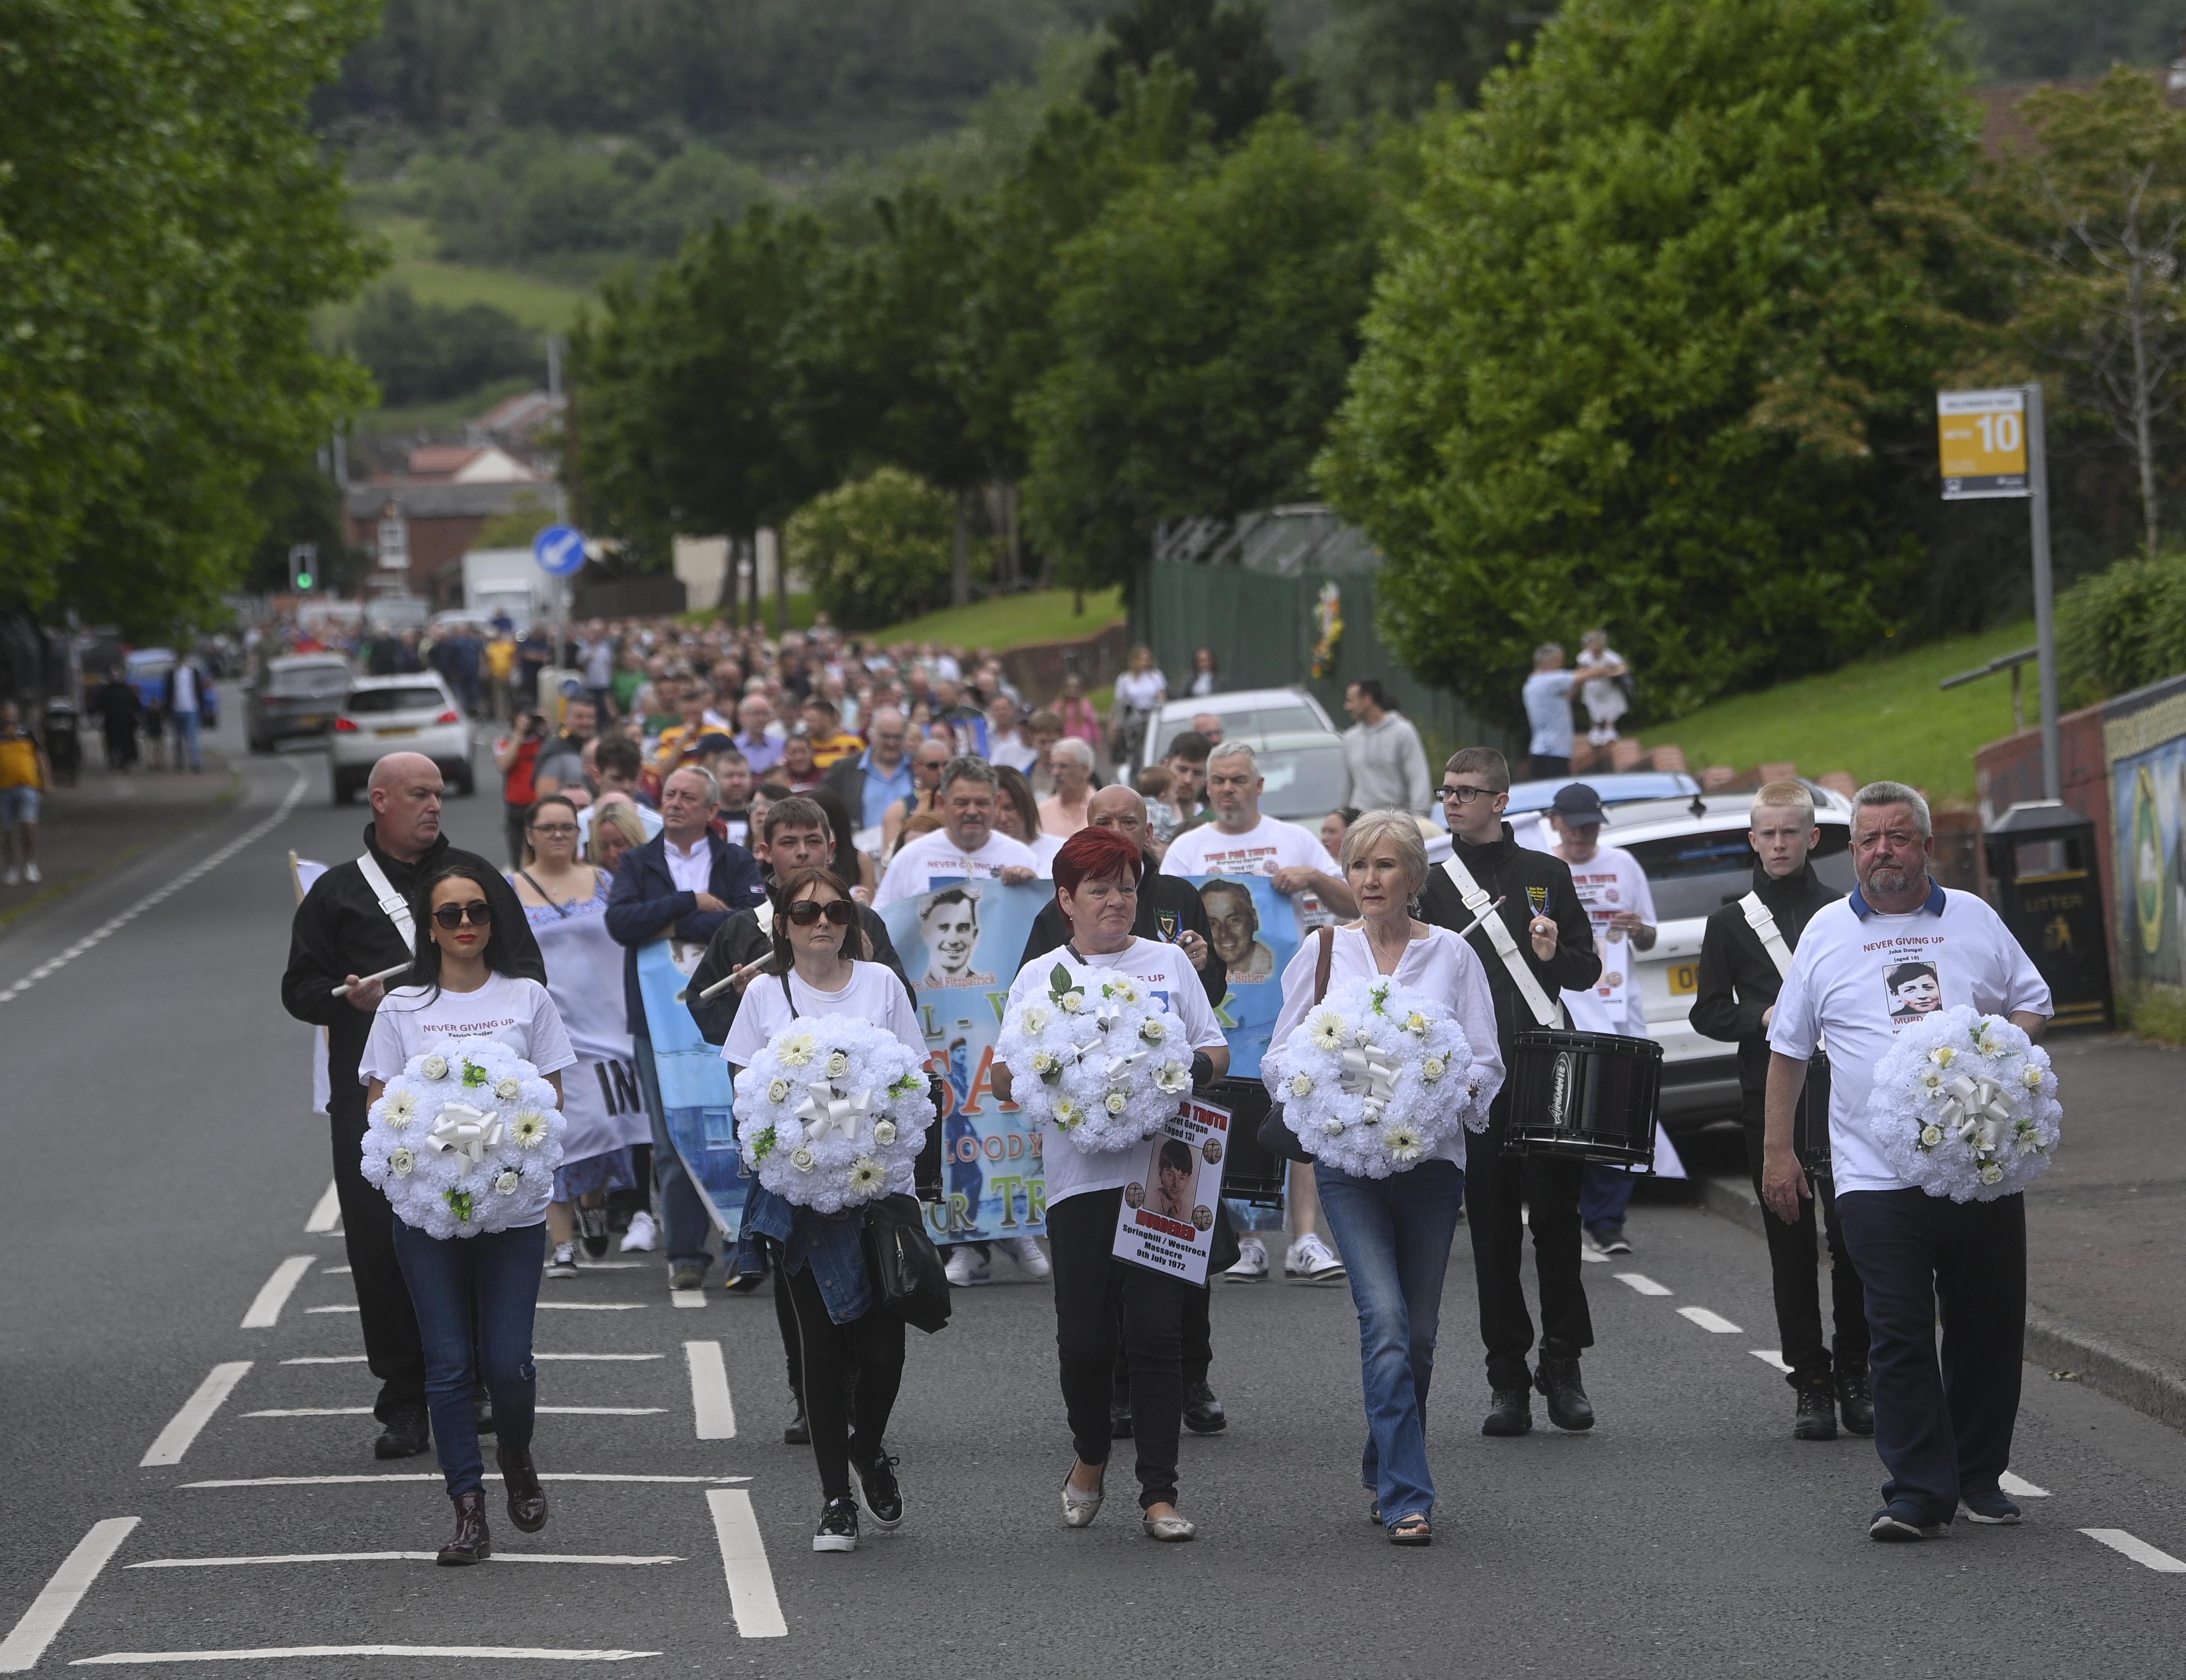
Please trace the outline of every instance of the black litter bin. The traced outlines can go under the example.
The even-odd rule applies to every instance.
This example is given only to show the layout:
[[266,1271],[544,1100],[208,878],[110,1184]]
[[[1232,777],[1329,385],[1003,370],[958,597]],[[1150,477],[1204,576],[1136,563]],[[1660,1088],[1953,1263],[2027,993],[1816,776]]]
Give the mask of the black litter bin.
[[2094,823],[2060,801],[2037,801],[2014,804],[1987,832],[1983,840],[1995,907],[2051,988],[2054,1012],[2052,1027],[2108,1030],[2114,1025],[2114,1008]]
[[76,707],[66,700],[48,700],[45,710],[45,748],[57,783],[72,787],[77,782],[81,759],[79,719]]

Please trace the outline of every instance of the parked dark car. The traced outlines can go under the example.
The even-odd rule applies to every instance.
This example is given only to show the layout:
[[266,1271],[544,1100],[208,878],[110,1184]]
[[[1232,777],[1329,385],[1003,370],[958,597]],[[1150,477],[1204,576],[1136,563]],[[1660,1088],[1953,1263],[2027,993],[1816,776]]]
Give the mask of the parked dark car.
[[328,734],[351,687],[352,675],[347,659],[336,653],[287,655],[271,660],[246,686],[246,730],[249,748],[254,753],[272,753],[282,741],[298,738],[317,739]]

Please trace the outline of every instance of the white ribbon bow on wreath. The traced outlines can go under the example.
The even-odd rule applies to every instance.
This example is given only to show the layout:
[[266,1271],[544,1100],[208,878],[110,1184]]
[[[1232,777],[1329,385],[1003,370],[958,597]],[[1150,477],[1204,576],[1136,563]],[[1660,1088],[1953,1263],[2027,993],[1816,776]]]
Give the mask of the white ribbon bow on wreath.
[[2004,1086],[1987,1075],[1961,1076],[1951,1079],[1944,1087],[1945,1096],[1941,1119],[1944,1127],[1965,1140],[1992,1151],[2014,1122],[2014,1113],[2004,1100]]
[[1346,1093],[1364,1097],[1363,1123],[1378,1124],[1386,1105],[1394,1098],[1396,1080],[1401,1070],[1399,1063],[1380,1046],[1369,1044],[1362,1048],[1348,1048],[1342,1051],[1342,1085]]
[[487,1152],[499,1147],[503,1137],[503,1124],[497,1116],[481,1112],[463,1105],[448,1105],[442,1108],[425,1140],[427,1146],[439,1153],[462,1156],[474,1166],[482,1163]]
[[863,1133],[865,1120],[877,1106],[874,1094],[871,1089],[861,1089],[849,1096],[839,1095],[831,1084],[823,1081],[807,1084],[807,1095],[793,1112],[804,1125],[804,1140],[808,1145],[820,1142],[832,1130],[838,1132],[846,1141],[855,1142]]

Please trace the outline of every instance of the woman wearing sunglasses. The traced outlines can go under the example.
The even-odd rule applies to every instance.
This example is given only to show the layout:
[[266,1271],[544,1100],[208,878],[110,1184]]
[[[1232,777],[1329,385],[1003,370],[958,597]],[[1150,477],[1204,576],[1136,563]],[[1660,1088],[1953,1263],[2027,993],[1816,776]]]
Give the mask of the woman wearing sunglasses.
[[[754,1179],[749,1185],[743,1230],[766,1240],[775,1252],[777,1287],[786,1280],[799,1331],[806,1409],[825,1504],[813,1544],[815,1551],[848,1552],[856,1548],[860,1515],[849,1476],[854,1465],[875,1525],[891,1531],[903,1520],[904,1504],[883,1438],[900,1386],[905,1349],[905,1323],[877,1302],[864,1256],[862,1207],[827,1216],[776,1196]],[[735,1077],[793,1019],[849,1013],[890,1032],[923,1061],[928,1051],[902,982],[887,966],[872,960],[847,883],[829,869],[788,871],[773,886],[772,955],[746,990],[721,1051]]]
[[[536,1399],[531,1332],[544,1258],[545,1190],[506,1229],[442,1240],[395,1219],[394,1246],[418,1322],[434,1443],[457,1519],[456,1535],[437,1556],[442,1565],[468,1565],[491,1555],[473,1397],[481,1377],[492,1403],[510,1520],[527,1534],[544,1527],[548,1509],[530,1453]],[[488,888],[497,884],[481,864],[452,861],[419,883],[411,907],[418,929],[412,972],[421,983],[390,991],[380,1005],[359,1067],[372,1103],[429,1042],[495,1040],[531,1064],[561,1097],[560,1071],[576,1061],[557,1008],[544,987],[515,972],[508,939],[495,926]]]

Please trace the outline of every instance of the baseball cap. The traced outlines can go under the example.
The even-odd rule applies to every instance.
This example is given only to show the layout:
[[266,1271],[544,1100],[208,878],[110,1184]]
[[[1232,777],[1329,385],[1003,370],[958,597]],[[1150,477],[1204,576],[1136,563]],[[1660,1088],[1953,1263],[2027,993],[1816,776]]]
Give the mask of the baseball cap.
[[1585,783],[1572,783],[1560,789],[1554,797],[1550,807],[1551,813],[1572,825],[1604,825],[1607,819],[1595,791]]

